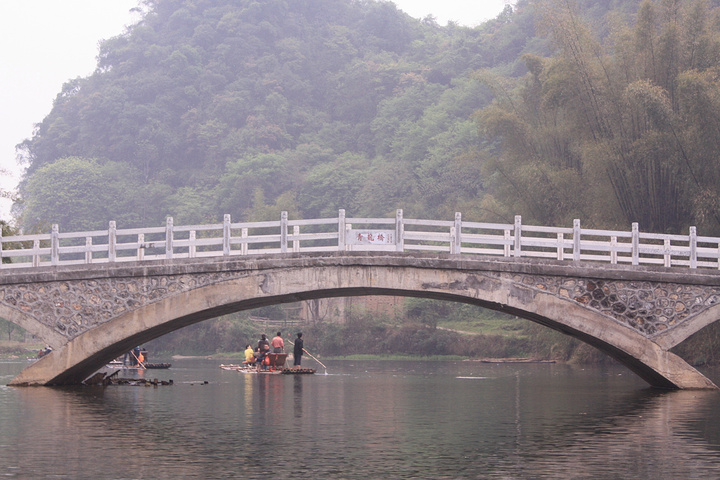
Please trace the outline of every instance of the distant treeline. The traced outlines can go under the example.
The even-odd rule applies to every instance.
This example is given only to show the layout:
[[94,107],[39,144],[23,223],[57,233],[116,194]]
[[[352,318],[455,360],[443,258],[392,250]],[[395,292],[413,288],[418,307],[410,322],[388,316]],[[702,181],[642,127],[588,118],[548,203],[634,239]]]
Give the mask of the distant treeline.
[[[381,318],[365,313],[353,313],[348,316],[345,323],[320,322],[301,327],[308,351],[323,357],[339,357],[359,354],[382,355],[408,355],[421,357],[456,356],[471,358],[528,358],[582,364],[602,364],[615,362],[611,358],[585,343],[540,325],[523,321],[520,328],[514,327],[512,336],[487,333],[465,334],[439,328],[444,323],[429,324],[418,318],[394,319]],[[294,339],[297,327],[286,331],[279,326],[267,331],[245,318],[229,316],[188,327],[155,340],[146,345],[156,355],[240,355],[246,344],[256,346],[261,332],[273,337],[278,328],[285,338]],[[720,325],[715,324],[672,350],[693,365],[720,365]],[[516,325],[520,320],[508,320],[508,325]],[[465,319],[469,325],[481,319]]]
[[[586,345],[567,336],[528,322],[523,322],[523,328],[513,328],[512,335],[482,334],[465,334],[436,327],[443,324],[442,318],[428,323],[426,317],[386,318],[367,313],[356,312],[348,314],[344,322],[318,322],[301,327],[307,349],[316,355],[337,357],[358,354],[391,355],[409,355],[422,357],[445,356],[458,356],[470,358],[502,358],[515,357],[545,359],[583,363],[599,363],[610,361],[605,355]],[[294,339],[298,326],[286,331],[277,326],[268,331],[243,315],[232,315],[218,319],[191,326],[164,336],[147,344],[149,350],[166,355],[215,355],[240,354],[247,343],[255,347],[261,333],[272,336],[280,329],[285,338]],[[463,307],[445,303],[444,307],[452,315],[457,315]],[[480,319],[464,318],[468,325]],[[509,318],[508,324],[517,324],[518,320]],[[476,313],[482,314],[483,309],[475,309]]]

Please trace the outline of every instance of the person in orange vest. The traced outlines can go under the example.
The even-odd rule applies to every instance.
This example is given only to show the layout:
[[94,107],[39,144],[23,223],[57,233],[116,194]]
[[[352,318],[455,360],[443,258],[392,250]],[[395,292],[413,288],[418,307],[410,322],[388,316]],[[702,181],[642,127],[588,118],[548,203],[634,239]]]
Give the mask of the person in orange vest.
[[257,347],[257,358],[258,372],[263,368],[263,362],[270,351],[270,345],[265,334],[262,334]]
[[140,357],[142,356],[141,351],[139,346],[138,346],[133,349],[131,353],[130,364],[132,366],[138,366],[141,362]]

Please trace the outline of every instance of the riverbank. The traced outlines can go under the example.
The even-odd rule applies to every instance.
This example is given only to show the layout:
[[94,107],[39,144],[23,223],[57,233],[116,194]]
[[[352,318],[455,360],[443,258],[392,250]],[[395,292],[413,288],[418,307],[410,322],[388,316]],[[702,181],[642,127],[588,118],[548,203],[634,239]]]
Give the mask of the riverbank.
[[342,361],[367,361],[371,360],[376,361],[410,361],[433,362],[442,362],[465,361],[469,358],[453,355],[434,355],[430,356],[410,355],[387,355],[383,354],[379,355],[365,354],[353,354],[351,355],[347,355],[324,357],[323,360]]
[[30,343],[16,341],[0,341],[0,359],[28,359],[37,358],[38,354],[45,346],[41,343],[34,342]]

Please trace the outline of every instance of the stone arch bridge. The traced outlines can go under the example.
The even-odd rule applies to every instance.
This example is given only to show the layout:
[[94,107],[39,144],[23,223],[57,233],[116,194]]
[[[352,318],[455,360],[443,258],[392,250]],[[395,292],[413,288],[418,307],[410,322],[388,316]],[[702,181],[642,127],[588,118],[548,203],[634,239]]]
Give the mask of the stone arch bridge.
[[621,362],[655,387],[678,389],[712,389],[716,385],[669,350],[720,317],[720,276],[717,270],[693,270],[652,266],[610,265],[536,258],[463,256],[450,253],[386,251],[306,253],[282,252],[262,255],[201,258],[170,258],[156,261],[49,266],[3,270],[0,280],[0,316],[16,323],[54,347],[54,351],[23,370],[10,385],[60,385],[80,383],[107,362],[138,345],[185,326],[228,313],[273,304],[329,297],[369,295],[411,296],[463,302],[514,314],[563,332],[589,343]]

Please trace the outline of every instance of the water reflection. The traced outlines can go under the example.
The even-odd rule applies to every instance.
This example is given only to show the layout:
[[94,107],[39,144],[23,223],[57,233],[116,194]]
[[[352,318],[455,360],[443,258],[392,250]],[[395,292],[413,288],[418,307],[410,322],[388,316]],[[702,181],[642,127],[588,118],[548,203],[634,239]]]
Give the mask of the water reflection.
[[329,364],[331,375],[301,376],[244,375],[220,370],[214,362],[187,363],[167,374],[176,381],[173,387],[45,388],[0,388],[0,474],[15,478],[206,478],[371,478],[601,478],[713,478],[720,467],[720,394],[713,392],[692,391],[660,393],[619,369],[585,369],[563,366],[491,366],[456,364]]
[[293,377],[293,410],[295,418],[299,418],[302,416],[303,404],[302,389],[303,375],[297,375]]
[[684,391],[659,394],[655,392],[640,392],[627,398],[627,405],[608,417],[591,411],[584,421],[574,421],[548,439],[544,449],[541,442],[525,440],[519,449],[522,462],[516,462],[513,466],[519,477],[528,478],[537,472],[543,472],[543,478],[622,478],[713,478],[717,473],[719,463],[717,443],[713,444],[688,429],[691,423],[713,411],[717,411],[718,397],[717,392],[701,392]]

